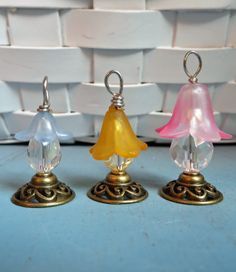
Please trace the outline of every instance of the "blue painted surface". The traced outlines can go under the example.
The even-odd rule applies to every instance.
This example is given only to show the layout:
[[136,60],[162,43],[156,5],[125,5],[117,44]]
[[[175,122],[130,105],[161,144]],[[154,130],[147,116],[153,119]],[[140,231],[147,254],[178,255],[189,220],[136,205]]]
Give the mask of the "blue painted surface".
[[138,204],[114,206],[95,202],[87,198],[86,193],[91,186],[105,176],[107,171],[101,162],[93,161],[88,152],[88,146],[62,146],[63,156],[60,166],[53,171],[60,179],[68,183],[75,191],[77,196],[71,203],[58,207],[42,209],[29,209],[16,206],[10,202],[10,197],[20,185],[24,184],[34,174],[25,160],[26,146],[0,146],[0,272],[40,272],[44,271],[71,272],[103,271],[168,272],[175,271],[202,272],[235,271],[236,253],[236,146],[217,146],[213,160],[208,168],[204,171],[205,177],[222,191],[225,198],[222,203],[211,206],[189,206],[172,203],[161,198],[157,193],[158,189],[168,181],[178,176],[179,170],[170,159],[167,147],[152,147],[135,160],[128,173],[135,179],[140,180],[149,192],[149,198],[143,202]]

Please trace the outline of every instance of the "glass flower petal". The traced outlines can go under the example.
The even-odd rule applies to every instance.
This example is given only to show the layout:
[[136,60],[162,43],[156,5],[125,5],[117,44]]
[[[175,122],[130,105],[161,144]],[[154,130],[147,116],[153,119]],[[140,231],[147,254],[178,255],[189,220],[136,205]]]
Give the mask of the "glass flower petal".
[[190,83],[183,86],[180,91],[178,95],[176,104],[174,108],[173,113],[171,118],[167,124],[160,128],[156,129],[160,136],[164,138],[178,138],[187,136],[191,135],[204,141],[213,142],[231,138],[232,136],[220,130],[217,126],[214,119],[213,111],[210,98],[208,91],[207,86],[202,84],[194,84]]
[[114,154],[118,155],[125,158],[133,158],[138,156],[141,151],[147,148],[147,144],[139,140],[134,133],[129,122],[127,117],[122,109],[117,109],[112,105],[111,105],[104,118],[103,124],[99,138],[96,144],[89,150],[95,160],[107,160]]
[[15,138],[22,141],[27,141],[31,139],[35,134],[38,127],[42,120],[45,120],[43,129],[45,129],[49,126],[52,126],[54,129],[59,140],[63,140],[64,141],[73,139],[73,135],[70,133],[65,132],[65,131],[58,127],[58,126],[56,123],[56,121],[52,114],[49,112],[38,112],[34,117],[29,127],[25,130],[16,133]]

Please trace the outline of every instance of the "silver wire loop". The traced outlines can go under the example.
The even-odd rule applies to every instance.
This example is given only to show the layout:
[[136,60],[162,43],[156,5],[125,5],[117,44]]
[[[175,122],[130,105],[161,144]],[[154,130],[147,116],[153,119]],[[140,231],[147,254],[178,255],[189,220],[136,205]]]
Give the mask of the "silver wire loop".
[[[202,60],[199,54],[195,51],[188,51],[185,55],[183,61],[183,65],[185,74],[189,77],[189,81],[192,83],[196,83],[198,81],[197,77],[200,72],[202,68]],[[198,61],[198,66],[196,72],[193,74],[190,73],[187,67],[187,62],[190,55],[193,55],[197,57]]]
[[[118,94],[120,94],[121,95],[123,91],[123,79],[121,75],[118,71],[114,70],[112,70],[108,72],[105,77],[104,82],[107,89],[109,93],[113,95]],[[109,80],[109,78],[112,74],[116,74],[118,77],[120,81],[120,88],[118,93],[115,93],[111,91],[108,80]]]
[[[123,89],[123,79],[121,75],[118,71],[114,70],[110,70],[106,75],[104,81],[107,90],[111,95],[112,93],[112,99],[111,101],[116,108],[123,108],[124,106],[124,99],[122,95]],[[118,76],[120,83],[120,88],[118,93],[113,92],[110,87],[109,82],[108,83],[109,78],[112,74],[116,74]]]
[[41,111],[49,111],[50,109],[49,97],[48,86],[48,78],[46,75],[43,80],[43,104],[39,106],[40,107],[36,110]]

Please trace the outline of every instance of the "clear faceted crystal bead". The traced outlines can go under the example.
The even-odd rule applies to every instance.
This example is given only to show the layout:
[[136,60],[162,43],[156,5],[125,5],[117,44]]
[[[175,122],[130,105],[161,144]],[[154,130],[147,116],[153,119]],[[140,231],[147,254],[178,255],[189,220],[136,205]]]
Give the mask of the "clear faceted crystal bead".
[[34,138],[32,138],[29,143],[27,151],[28,156],[28,160],[31,167],[38,172],[45,173],[46,173],[50,172],[53,168],[59,164],[61,158],[61,154],[59,141],[56,137],[50,141],[41,141],[43,142],[38,141]]
[[129,158],[124,158],[118,155],[114,154],[108,159],[109,160],[104,161],[105,165],[113,171],[117,172],[122,171],[123,171],[129,166],[133,159]]
[[171,146],[170,149],[171,156],[175,163],[180,167],[186,172],[198,172],[202,169],[206,167],[209,163],[212,157],[213,153],[213,144],[209,142],[201,141],[199,141],[191,136],[181,138],[172,140]]

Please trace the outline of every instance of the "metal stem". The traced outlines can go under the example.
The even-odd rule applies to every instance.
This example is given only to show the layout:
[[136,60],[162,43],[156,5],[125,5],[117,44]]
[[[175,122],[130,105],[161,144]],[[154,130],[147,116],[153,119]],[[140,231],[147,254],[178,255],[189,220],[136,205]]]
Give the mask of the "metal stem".
[[45,76],[43,82],[43,104],[39,106],[37,110],[40,111],[49,111],[50,109],[49,94],[47,87],[48,89],[48,78],[49,77]]
[[117,166],[119,171],[122,171],[122,159],[118,154],[117,156]]
[[190,172],[196,172],[197,167],[198,169],[197,160],[197,155],[195,143],[193,136],[189,135],[189,154],[190,168]]

